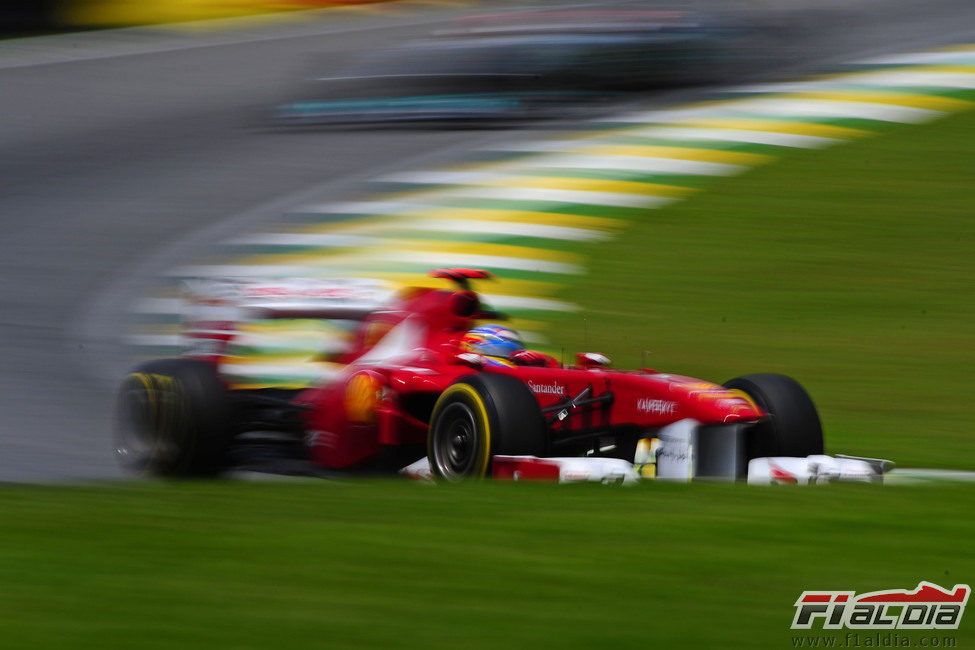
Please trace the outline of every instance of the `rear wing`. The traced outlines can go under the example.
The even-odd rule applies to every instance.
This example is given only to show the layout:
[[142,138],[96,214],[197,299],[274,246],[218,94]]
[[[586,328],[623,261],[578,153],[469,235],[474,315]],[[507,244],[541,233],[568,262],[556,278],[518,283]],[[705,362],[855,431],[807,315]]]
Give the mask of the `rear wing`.
[[276,280],[191,280],[184,283],[181,296],[180,342],[183,355],[218,362],[225,356],[242,323],[272,319],[317,319],[335,321],[360,321],[392,298],[394,291],[386,282],[363,278],[299,278]]

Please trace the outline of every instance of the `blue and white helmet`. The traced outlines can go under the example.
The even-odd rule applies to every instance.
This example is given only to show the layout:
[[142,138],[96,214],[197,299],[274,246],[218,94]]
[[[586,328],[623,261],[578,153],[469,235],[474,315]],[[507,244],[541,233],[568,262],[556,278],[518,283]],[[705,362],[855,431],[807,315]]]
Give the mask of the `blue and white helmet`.
[[508,359],[516,352],[525,349],[520,336],[516,331],[506,327],[495,325],[483,325],[470,330],[465,334],[461,341],[461,349],[489,357]]

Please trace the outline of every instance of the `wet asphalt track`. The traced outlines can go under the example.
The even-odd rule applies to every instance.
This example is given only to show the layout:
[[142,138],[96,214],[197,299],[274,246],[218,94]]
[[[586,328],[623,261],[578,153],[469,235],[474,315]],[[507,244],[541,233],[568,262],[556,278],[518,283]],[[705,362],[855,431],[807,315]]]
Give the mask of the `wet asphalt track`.
[[[408,169],[476,143],[505,138],[532,137],[527,131],[365,130],[276,131],[258,126],[259,109],[284,98],[306,70],[324,74],[358,52],[421,35],[442,21],[476,9],[425,7],[389,14],[334,14],[311,22],[192,35],[147,30],[117,33],[91,44],[91,34],[31,43],[0,41],[0,481],[88,480],[121,476],[110,454],[111,381],[124,366],[117,343],[119,311],[143,274],[158,269],[232,224],[261,219],[310,194],[340,197],[354,191],[356,181],[378,170]],[[816,11],[777,7],[772,17],[789,31],[763,46],[769,54],[765,64],[742,71],[751,75],[781,77],[826,70],[830,63],[867,55],[975,39],[975,11],[968,0],[931,0],[920,13],[916,0],[862,0],[858,2],[818,2]],[[644,100],[642,106],[687,101],[694,92],[682,91]]]

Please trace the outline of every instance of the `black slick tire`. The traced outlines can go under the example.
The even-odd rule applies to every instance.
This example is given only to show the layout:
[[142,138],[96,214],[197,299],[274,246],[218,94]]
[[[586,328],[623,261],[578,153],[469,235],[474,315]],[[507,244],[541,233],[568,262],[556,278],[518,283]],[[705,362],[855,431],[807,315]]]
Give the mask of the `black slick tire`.
[[482,373],[461,378],[449,385],[439,397],[432,412],[428,440],[428,457],[434,478],[447,482],[457,482],[489,476],[491,459],[495,454],[543,456],[546,450],[546,426],[537,401],[526,385],[514,377],[502,374]]
[[116,456],[123,467],[133,472],[161,476],[204,476],[216,474],[225,464],[232,433],[232,409],[228,390],[220,380],[211,364],[194,359],[165,359],[148,362],[139,366],[123,379],[116,398],[114,439]]
[[747,433],[747,458],[783,456],[800,457],[824,453],[823,433],[820,419],[814,403],[803,387],[795,380],[784,375],[765,373],[747,375],[730,380],[723,385],[727,388],[740,390],[749,396],[755,403],[769,414],[768,418],[751,428]]

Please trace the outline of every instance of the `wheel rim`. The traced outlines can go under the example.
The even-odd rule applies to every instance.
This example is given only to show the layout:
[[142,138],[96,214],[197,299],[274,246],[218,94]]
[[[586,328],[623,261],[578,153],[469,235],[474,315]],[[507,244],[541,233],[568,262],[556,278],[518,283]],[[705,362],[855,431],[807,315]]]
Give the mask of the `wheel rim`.
[[117,411],[115,450],[115,454],[122,465],[131,470],[142,471],[146,468],[151,457],[156,433],[151,426],[154,408],[147,388],[134,380],[130,380],[120,392]]
[[471,476],[478,459],[479,433],[474,412],[468,405],[458,402],[454,402],[445,408],[437,422],[437,432],[434,446],[434,461],[439,475],[448,480],[460,480]]

